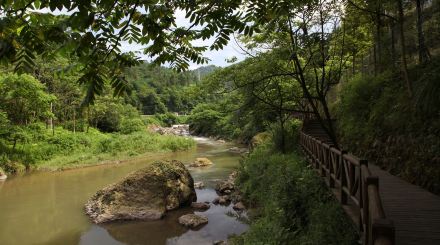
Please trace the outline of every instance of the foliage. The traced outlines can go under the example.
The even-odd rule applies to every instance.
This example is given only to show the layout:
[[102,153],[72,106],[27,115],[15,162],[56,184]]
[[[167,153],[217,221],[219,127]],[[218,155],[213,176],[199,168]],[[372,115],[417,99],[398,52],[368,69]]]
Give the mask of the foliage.
[[155,116],[161,123],[162,124],[169,127],[170,126],[174,124],[178,124],[179,122],[178,116],[173,113],[167,112],[169,113],[160,114],[156,114]]
[[435,92],[437,87],[432,85],[438,82],[436,75],[440,72],[436,61],[433,61],[432,65],[415,67],[409,70],[409,76],[417,76],[421,71],[428,72],[431,76],[420,76],[420,80],[415,84],[416,98],[412,99],[407,96],[400,80],[394,74],[386,73],[376,76],[357,76],[342,86],[338,99],[333,107],[338,120],[339,133],[346,149],[353,151],[360,156],[365,157],[381,166],[413,183],[416,183],[436,193],[440,193],[440,185],[438,181],[440,177],[438,156],[440,151],[439,129],[440,121],[440,108],[438,103],[438,96],[433,96],[430,92]]
[[219,127],[219,123],[221,119],[224,115],[217,111],[213,109],[213,104],[198,104],[192,111],[190,116],[188,120],[190,125],[190,128],[193,133],[197,135],[197,134],[216,135],[220,131]]
[[169,112],[187,113],[199,102],[202,97],[198,91],[197,83],[199,79],[198,75],[199,71],[204,74],[199,77],[205,77],[213,71],[217,69],[210,66],[197,68],[197,70],[178,73],[168,68],[158,66],[145,63],[126,70],[125,73],[130,89],[131,93],[125,96],[125,101],[138,108],[142,113],[147,115],[158,114]]
[[129,134],[145,130],[145,125],[141,119],[139,118],[130,118],[128,119],[126,118],[122,120],[120,128],[120,132],[123,134]]
[[141,117],[144,124],[147,125],[166,126],[164,122],[160,121],[155,115],[142,115]]
[[33,77],[25,74],[20,75],[14,74],[0,75],[0,110],[6,112],[10,121],[15,124],[27,124],[35,121],[39,119],[46,119],[51,117],[50,104],[55,100],[55,96],[46,93],[44,85]]
[[123,103],[120,98],[116,98],[109,96],[105,96],[98,98],[93,107],[90,108],[88,121],[89,120],[90,124],[104,132],[116,132],[121,130],[121,123],[124,119],[129,118],[139,118],[139,112],[133,106]]
[[0,165],[6,172],[14,172],[13,167],[23,164],[30,168],[49,168],[53,169],[73,167],[83,165],[92,164],[96,164],[105,159],[121,158],[134,156],[152,152],[160,152],[186,150],[192,148],[195,144],[193,140],[187,138],[175,136],[164,136],[147,132],[143,127],[141,132],[138,124],[143,123],[137,119],[127,119],[132,121],[126,123],[133,123],[134,128],[126,127],[134,132],[131,133],[127,131],[122,134],[113,133],[111,134],[101,132],[91,127],[88,132],[78,132],[74,133],[59,127],[55,128],[55,134],[50,130],[45,128],[43,124],[33,124],[22,128],[28,140],[14,149],[6,142],[0,141],[0,154],[4,159],[0,161]]
[[257,147],[240,165],[238,181],[241,190],[253,213],[254,213],[249,231],[238,237],[233,239],[233,244],[346,244],[357,244],[357,235],[355,229],[333,196],[328,190],[325,185],[312,169],[308,168],[304,160],[296,153],[284,155],[273,151],[273,145],[264,144]]
[[[230,34],[236,31],[251,35],[254,30],[253,24],[241,20],[243,14],[236,11],[241,4],[235,1],[207,1],[196,4],[186,1],[110,1],[93,0],[89,1],[51,0],[40,1],[25,0],[21,1],[2,1],[0,5],[0,26],[2,49],[0,56],[0,62],[15,64],[17,70],[31,71],[35,63],[36,55],[52,56],[57,54],[78,59],[82,74],[78,81],[87,87],[86,102],[93,102],[96,96],[102,92],[106,84],[110,84],[117,95],[121,94],[125,87],[125,80],[122,74],[125,67],[129,67],[141,63],[134,53],[121,51],[122,42],[137,43],[144,46],[143,53],[153,59],[156,64],[168,63],[179,71],[188,69],[190,62],[201,64],[209,61],[201,54],[205,51],[222,49],[228,42]],[[177,22],[175,16],[176,11],[183,11],[190,26],[184,26]],[[194,45],[192,40],[205,40],[210,38],[215,39],[208,45]],[[45,9],[65,11],[69,14],[57,14],[47,13]]]
[[279,124],[274,123],[274,124],[269,125],[269,131],[275,148],[283,152],[289,152],[301,150],[299,148],[299,130],[301,125],[301,121],[295,119],[291,120],[288,120],[282,129]]

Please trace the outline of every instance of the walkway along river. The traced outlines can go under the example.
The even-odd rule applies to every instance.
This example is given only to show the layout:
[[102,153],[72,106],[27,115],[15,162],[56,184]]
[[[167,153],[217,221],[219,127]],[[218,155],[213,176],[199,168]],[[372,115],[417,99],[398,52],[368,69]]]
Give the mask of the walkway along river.
[[168,213],[164,220],[146,222],[134,221],[113,223],[102,225],[93,225],[84,213],[83,207],[88,198],[98,190],[105,186],[121,179],[129,173],[145,166],[155,160],[166,159],[176,159],[188,164],[198,157],[207,157],[213,161],[214,165],[204,168],[190,169],[195,181],[204,181],[206,189],[197,190],[198,202],[211,201],[217,196],[213,188],[218,180],[227,178],[228,174],[237,166],[240,156],[227,150],[235,145],[228,143],[221,143],[204,138],[195,138],[197,142],[196,149],[185,152],[157,154],[145,158],[114,165],[107,165],[57,172],[38,172],[19,177],[10,177],[6,182],[0,182],[0,244],[5,245],[50,244],[62,244],[69,245],[78,244],[87,245],[104,244],[108,245],[117,244],[210,244],[217,240],[225,240],[229,235],[243,233],[248,227],[241,221],[245,214],[235,212],[231,206],[212,205],[209,210],[201,212],[209,218],[209,223],[197,230],[190,230],[179,225],[177,220],[180,215],[192,212],[189,208]]

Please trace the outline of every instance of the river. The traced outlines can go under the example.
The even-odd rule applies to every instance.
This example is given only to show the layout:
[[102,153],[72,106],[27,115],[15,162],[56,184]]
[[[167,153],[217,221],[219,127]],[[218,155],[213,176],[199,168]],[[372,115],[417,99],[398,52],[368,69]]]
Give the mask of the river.
[[98,190],[121,179],[129,173],[145,166],[155,160],[177,159],[185,163],[191,163],[197,157],[208,157],[215,164],[207,168],[189,169],[195,181],[203,181],[207,188],[200,190],[196,190],[199,202],[211,201],[217,196],[213,188],[217,180],[227,178],[228,174],[237,166],[240,156],[227,150],[235,145],[228,143],[221,143],[204,138],[195,138],[197,142],[197,147],[191,151],[162,154],[155,154],[119,164],[105,165],[55,172],[37,172],[15,177],[10,177],[6,182],[0,182],[0,245],[17,245],[38,244],[89,245],[149,244],[153,245],[170,244],[210,244],[217,240],[225,240],[230,234],[239,234],[247,230],[247,225],[242,222],[246,214],[233,211],[231,204],[227,206],[213,205],[207,211],[194,213],[202,213],[208,217],[209,223],[197,230],[187,229],[178,224],[177,220],[180,215],[192,212],[189,208],[169,212],[164,219],[157,221],[139,221],[119,222],[101,225],[96,225],[90,222],[83,209],[85,202]]

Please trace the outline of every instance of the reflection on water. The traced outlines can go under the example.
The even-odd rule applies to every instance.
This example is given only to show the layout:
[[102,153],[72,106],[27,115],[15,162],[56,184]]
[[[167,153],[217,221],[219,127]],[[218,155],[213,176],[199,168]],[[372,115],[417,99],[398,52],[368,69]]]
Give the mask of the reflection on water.
[[30,174],[20,177],[12,177],[5,182],[0,182],[0,244],[4,245],[27,244],[174,244],[212,244],[212,241],[226,239],[229,234],[238,234],[246,230],[247,226],[239,221],[236,217],[226,214],[231,213],[239,215],[230,207],[212,205],[210,209],[201,213],[209,218],[209,223],[198,230],[189,230],[176,223],[179,216],[193,211],[189,209],[184,209],[168,213],[164,220],[149,222],[123,222],[107,224],[100,226],[91,223],[83,211],[83,206],[87,199],[98,190],[111,183],[118,181],[129,173],[145,166],[155,160],[162,159],[177,159],[186,163],[193,161],[196,157],[206,156],[213,161],[215,165],[204,168],[190,169],[195,181],[204,181],[207,189],[197,190],[198,201],[212,201],[216,196],[213,186],[216,180],[225,178],[238,163],[239,156],[226,151],[232,145],[215,143],[214,141],[197,139],[198,143],[197,149],[186,152],[163,154],[157,154],[153,156],[117,165],[99,166],[60,172],[43,172]]

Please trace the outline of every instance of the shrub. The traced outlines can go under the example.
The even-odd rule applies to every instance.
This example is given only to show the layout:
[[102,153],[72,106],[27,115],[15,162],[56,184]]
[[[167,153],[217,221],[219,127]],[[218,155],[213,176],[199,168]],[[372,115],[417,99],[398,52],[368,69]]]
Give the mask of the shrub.
[[155,116],[163,125],[170,126],[179,122],[178,117],[176,114],[169,112],[162,114],[155,114]]
[[134,132],[143,131],[145,128],[145,126],[142,120],[139,118],[126,119],[124,118],[121,123],[120,130],[121,133],[125,134],[129,134]]
[[248,158],[241,162],[237,182],[249,207],[254,208],[254,212],[249,231],[237,238],[232,239],[233,243],[238,244],[332,244],[338,245],[351,244],[357,244],[357,234],[354,227],[324,183],[312,169],[308,168],[304,160],[296,153],[284,155],[273,151],[273,144],[262,144],[253,151]]
[[119,131],[120,127],[121,116],[119,112],[118,112],[114,110],[110,109],[105,111],[102,117],[97,121],[96,126],[97,128],[103,132],[114,132]]
[[152,115],[143,115],[142,118],[143,123],[146,125],[153,125],[162,126],[166,126],[163,122],[159,120],[156,116]]
[[[209,104],[199,104],[192,110],[191,114],[188,118],[188,121],[191,131],[196,134],[211,135],[224,135],[222,128],[221,121],[224,117],[224,115],[214,109],[213,105]],[[223,124],[224,126],[224,119]]]
[[282,129],[279,123],[275,123],[271,124],[269,130],[272,136],[272,140],[274,144],[275,149],[277,149],[283,152],[291,152],[297,150],[299,135],[299,129],[301,125],[301,121],[295,119],[286,121],[284,125],[284,129]]
[[17,162],[13,162],[9,160],[9,159],[6,155],[2,154],[4,155],[0,155],[0,171],[2,171],[4,173],[16,174],[24,172],[26,169],[26,167],[24,165]]

